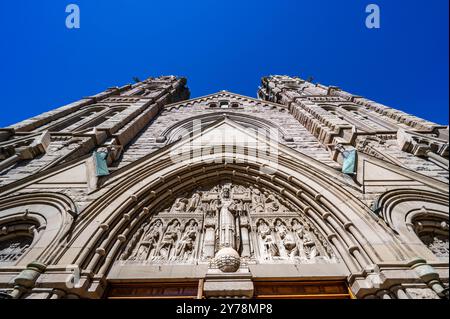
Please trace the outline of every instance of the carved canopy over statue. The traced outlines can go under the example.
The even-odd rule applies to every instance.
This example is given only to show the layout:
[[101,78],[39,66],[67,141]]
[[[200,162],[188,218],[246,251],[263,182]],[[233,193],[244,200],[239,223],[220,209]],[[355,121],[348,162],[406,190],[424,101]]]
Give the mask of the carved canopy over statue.
[[229,182],[202,188],[175,199],[173,204],[156,212],[149,212],[147,219],[134,234],[120,257],[122,262],[177,263],[209,263],[214,267],[218,252],[225,249],[246,263],[275,263],[280,262],[303,263],[325,263],[336,262],[335,255],[326,240],[304,216],[301,211],[269,190],[251,186],[236,185]]

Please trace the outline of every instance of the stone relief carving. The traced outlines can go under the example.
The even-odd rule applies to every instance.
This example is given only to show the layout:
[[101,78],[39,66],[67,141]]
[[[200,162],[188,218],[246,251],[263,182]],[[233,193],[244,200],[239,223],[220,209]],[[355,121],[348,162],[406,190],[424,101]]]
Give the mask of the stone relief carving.
[[180,260],[185,261],[190,260],[193,254],[195,247],[194,247],[198,233],[198,223],[192,219],[186,227],[182,236],[177,246],[175,254],[176,258]]
[[200,206],[201,202],[201,193],[197,192],[195,192],[192,196],[188,206],[188,211],[194,211]]
[[304,263],[325,263],[336,262],[336,258],[327,241],[310,222],[304,218],[302,212],[297,210],[290,204],[269,190],[250,186],[236,185],[229,182],[198,189],[191,193],[177,197],[171,205],[157,212],[150,213],[147,219],[131,237],[120,258],[124,262],[177,263],[207,263],[224,271],[236,271],[241,262],[247,263],[274,263],[281,262]]
[[262,258],[266,260],[269,259],[280,256],[279,248],[274,238],[272,229],[269,226],[266,221],[261,219],[257,224],[258,226],[258,231],[260,238],[260,243],[262,248],[261,251]]
[[180,232],[181,225],[178,220],[173,220],[168,226],[157,249],[156,254],[156,259],[162,259],[167,260],[174,259],[175,255],[174,254],[176,245],[178,240],[181,236],[181,230]]
[[449,256],[449,239],[447,238],[445,239],[441,239],[437,237],[434,237],[432,242],[427,245],[430,250],[437,256],[435,257],[444,257],[448,258]]
[[277,219],[275,223],[275,230],[277,231],[286,255],[290,258],[292,258],[298,255],[298,248],[297,241],[293,232],[287,228],[287,227],[284,223],[284,222],[279,219]]
[[177,200],[172,208],[174,212],[186,212],[186,208],[189,201],[187,199],[183,198],[179,199],[177,199]]
[[159,240],[162,236],[162,224],[161,220],[157,220],[150,225],[145,226],[143,230],[144,233],[142,237],[142,241],[139,243],[138,248],[134,255],[131,257],[135,260],[146,260],[153,256],[157,247]]

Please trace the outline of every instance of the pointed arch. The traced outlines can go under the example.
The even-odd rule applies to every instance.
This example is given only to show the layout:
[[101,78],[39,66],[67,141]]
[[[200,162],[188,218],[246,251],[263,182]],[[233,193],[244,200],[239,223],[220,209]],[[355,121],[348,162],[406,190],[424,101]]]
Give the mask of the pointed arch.
[[[367,210],[337,183],[328,177],[317,175],[314,169],[301,165],[293,159],[283,158],[282,167],[273,175],[268,175],[261,172],[259,162],[256,158],[245,164],[233,163],[220,163],[206,166],[201,162],[193,162],[189,165],[157,162],[150,167],[143,166],[132,174],[130,179],[119,182],[106,194],[94,203],[90,209],[86,210],[84,222],[78,225],[78,234],[74,235],[70,244],[76,246],[78,240],[85,239],[87,235],[91,238],[85,249],[81,250],[76,259],[71,261],[99,274],[105,274],[119,254],[128,236],[134,232],[144,217],[172,198],[181,191],[204,182],[210,182],[228,179],[263,186],[279,194],[293,202],[331,244],[351,272],[356,272],[365,267],[368,263],[381,261],[376,248],[369,245],[366,237],[368,232],[381,242],[392,241],[392,245],[387,247],[387,253],[393,258],[404,258],[395,247],[395,242],[375,220],[370,221],[362,218],[362,214],[367,214]],[[99,227],[90,222],[95,219],[103,221]],[[59,260],[65,260],[64,251],[60,252]],[[295,174],[292,169],[303,172]],[[99,248],[95,250],[88,249],[93,246]],[[216,154],[220,159],[224,154]],[[363,234],[359,229],[363,229],[367,231]]]
[[[27,250],[23,252],[19,258],[12,260],[15,264],[24,266],[28,263],[37,260],[44,263],[51,262],[51,253],[60,245],[62,238],[66,235],[70,228],[72,222],[77,213],[77,209],[72,200],[63,194],[51,193],[35,193],[23,194],[0,198],[0,228],[3,229],[2,235],[6,236],[23,235],[27,232],[32,239],[28,244]],[[13,234],[19,230],[19,233]]]
[[[420,189],[395,189],[387,192],[381,195],[374,204],[374,209],[399,236],[403,242],[403,246],[410,251],[412,256],[420,256],[432,261],[439,261],[440,257],[448,260],[448,247],[449,211],[448,196],[444,194]],[[447,246],[445,250],[445,241]]]
[[[174,201],[179,194],[208,184],[227,180],[237,184],[250,185],[268,190],[292,204],[298,215],[310,223],[317,232],[314,236],[322,236],[345,269],[345,275],[362,273],[370,265],[387,262],[408,260],[411,256],[406,256],[401,248],[401,243],[386,225],[382,224],[369,208],[352,194],[358,192],[346,181],[341,173],[305,155],[275,141],[262,140],[263,145],[256,143],[258,137],[230,119],[225,119],[206,128],[200,135],[194,134],[190,139],[178,141],[150,154],[133,164],[115,171],[102,182],[103,193],[89,206],[85,209],[67,245],[57,250],[53,258],[57,264],[75,264],[96,278],[107,278],[127,244],[147,218],[158,212],[167,204]],[[228,148],[223,144],[212,152],[205,154],[198,153],[195,148],[177,160],[170,156],[173,152],[189,145],[197,145],[196,140],[202,135],[214,142],[214,134],[225,130],[228,136],[243,134],[254,141],[241,149]],[[260,157],[257,151],[261,147],[266,149],[272,147],[277,150],[276,159]],[[100,289],[99,283],[89,278],[85,281]]]

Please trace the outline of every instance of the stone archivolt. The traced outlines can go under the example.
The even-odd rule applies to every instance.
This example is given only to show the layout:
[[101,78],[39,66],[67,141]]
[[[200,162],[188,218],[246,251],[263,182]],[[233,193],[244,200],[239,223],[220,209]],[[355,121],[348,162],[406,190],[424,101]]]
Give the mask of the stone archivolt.
[[329,263],[337,261],[334,253],[326,239],[303,215],[301,211],[277,196],[273,192],[255,187],[231,183],[221,183],[213,186],[199,188],[185,196],[176,198],[172,205],[148,217],[131,238],[119,259],[127,263],[138,263],[142,262],[178,264],[215,263],[214,257],[222,248],[230,248],[236,251],[245,264],[254,263]]
[[63,194],[40,193],[23,194],[0,199],[0,265],[9,265],[26,264],[38,259],[50,263],[53,257],[52,253],[56,247],[64,247],[63,236],[69,236],[68,233],[73,222],[76,217],[76,208],[73,202]]
[[[388,227],[383,224],[344,187],[338,173],[312,162],[304,163],[302,155],[280,145],[279,169],[272,175],[264,174],[253,157],[245,164],[214,162],[218,158],[223,159],[223,154],[214,154],[210,166],[194,158],[190,163],[174,163],[163,153],[157,153],[158,158],[148,157],[145,162],[120,172],[113,177],[104,194],[84,212],[85,218],[75,227],[73,239],[67,245],[76,246],[77,238],[86,237],[86,229],[91,231],[74,263],[101,277],[118,265],[135,265],[143,262],[134,260],[140,248],[143,258],[151,257],[142,267],[173,265],[185,266],[208,265],[223,272],[242,270],[253,265],[290,264],[302,263],[304,268],[309,263],[335,266],[344,264],[349,273],[366,273],[372,276],[362,279],[355,278],[355,285],[371,285],[366,282],[379,273],[369,272],[372,266],[383,260],[404,260],[415,255],[415,250],[408,251],[402,248],[401,240],[387,231]],[[183,235],[185,227],[192,218],[198,223],[197,242],[191,252],[190,245],[180,245],[179,240]],[[298,220],[311,236],[303,236],[302,247],[295,241],[295,231],[298,227],[294,219]],[[90,221],[93,217],[104,222],[98,230],[92,229]],[[364,288],[357,292],[361,297],[369,294],[376,288]],[[250,249],[245,248],[245,229],[249,229]],[[249,212],[239,217],[240,232],[235,219],[236,211]],[[370,241],[389,242],[381,248],[376,245],[366,244]],[[67,255],[63,249],[55,253],[57,261]],[[184,260],[176,255],[184,250],[188,252]],[[156,222],[159,218],[162,222],[162,231],[157,230],[159,226]],[[147,225],[148,238],[143,240],[144,229]],[[163,240],[166,230],[173,223],[167,237]],[[99,248],[92,254],[91,244]],[[323,264],[322,257],[331,259]],[[195,191],[185,193],[194,186]],[[139,248],[138,242],[142,243],[144,247]],[[300,247],[298,254],[294,247]],[[234,198],[240,201],[235,205]],[[217,228],[224,231],[217,233]]]
[[423,256],[427,256],[441,258],[448,258],[449,254],[449,225],[448,204],[446,196],[438,193],[427,191],[408,189],[389,191],[379,198],[375,204],[375,209],[395,232],[403,238],[408,239],[408,243],[404,247],[415,245],[421,249]]

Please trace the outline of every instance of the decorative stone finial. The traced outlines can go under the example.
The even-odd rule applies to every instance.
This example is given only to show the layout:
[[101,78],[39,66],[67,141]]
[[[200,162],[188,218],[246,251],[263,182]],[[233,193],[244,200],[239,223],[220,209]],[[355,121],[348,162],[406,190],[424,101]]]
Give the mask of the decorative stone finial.
[[225,247],[220,250],[216,253],[215,260],[218,267],[221,271],[227,273],[231,273],[235,272],[239,269],[240,265],[240,257],[237,251],[230,247]]

